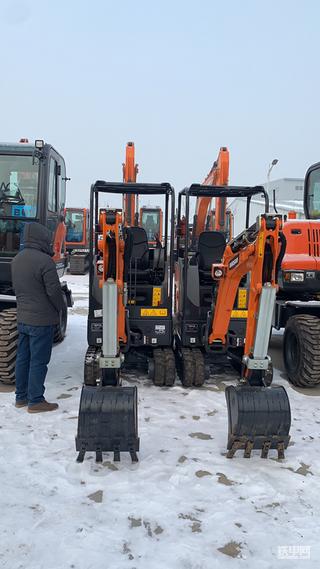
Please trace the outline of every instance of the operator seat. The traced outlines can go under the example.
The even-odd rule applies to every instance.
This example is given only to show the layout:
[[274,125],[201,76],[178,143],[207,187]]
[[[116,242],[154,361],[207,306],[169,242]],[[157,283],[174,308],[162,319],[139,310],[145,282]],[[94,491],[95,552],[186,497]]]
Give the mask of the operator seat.
[[132,241],[132,247],[129,277],[129,283],[135,282],[139,283],[158,284],[163,281],[165,261],[164,256],[164,250],[161,246],[158,248],[149,249],[147,234],[145,229],[139,226],[135,226],[127,229],[130,232]]
[[132,236],[132,240],[133,242],[132,246],[131,261],[131,265],[134,269],[135,266],[140,271],[145,271],[149,269],[149,248],[148,243],[147,234],[144,228],[136,226],[130,228],[130,232]]
[[198,247],[197,258],[199,270],[200,282],[206,283],[212,281],[211,271],[213,263],[217,263],[221,262],[226,245],[225,237],[223,233],[218,231],[204,231],[199,235],[198,242]]

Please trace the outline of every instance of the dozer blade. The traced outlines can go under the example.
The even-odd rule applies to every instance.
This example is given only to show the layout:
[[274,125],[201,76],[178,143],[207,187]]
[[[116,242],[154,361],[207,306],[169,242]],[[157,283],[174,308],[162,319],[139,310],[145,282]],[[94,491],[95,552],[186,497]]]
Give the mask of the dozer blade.
[[139,446],[137,411],[137,387],[99,387],[83,386],[81,394],[76,442],[76,449],[79,453],[77,461],[82,462],[87,451],[95,451],[97,462],[102,462],[102,452],[114,452],[114,461],[120,461],[120,452],[129,452],[133,462],[138,462],[137,453]]
[[244,385],[237,386],[228,386],[225,392],[228,410],[228,432],[227,457],[232,458],[237,450],[244,449],[244,458],[250,458],[252,449],[261,449],[261,458],[267,458],[270,449],[277,449],[279,459],[284,458],[284,450],[288,445],[290,438],[289,433],[291,422],[291,416],[289,398],[283,386],[269,387],[259,387]]

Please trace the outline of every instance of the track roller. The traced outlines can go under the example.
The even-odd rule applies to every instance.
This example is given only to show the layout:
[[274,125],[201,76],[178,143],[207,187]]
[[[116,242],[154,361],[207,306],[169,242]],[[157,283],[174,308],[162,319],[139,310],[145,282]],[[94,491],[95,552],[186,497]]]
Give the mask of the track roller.
[[237,450],[244,449],[244,458],[250,458],[252,449],[261,449],[261,458],[267,458],[270,449],[277,449],[279,459],[284,458],[284,451],[287,447],[290,439],[289,433],[291,422],[291,416],[289,400],[286,391],[283,386],[262,387],[243,385],[228,386],[225,391],[228,410],[228,430],[227,457],[232,458]]
[[77,461],[83,462],[86,451],[95,451],[97,462],[102,462],[102,452],[114,452],[114,461],[120,461],[120,452],[129,452],[133,463],[138,461],[137,453],[139,449],[137,410],[137,387],[101,387],[83,386],[81,395],[76,443],[76,449],[79,453]]
[[193,349],[186,348],[182,348],[178,355],[179,361],[179,375],[181,382],[184,387],[199,387],[203,385],[205,381],[205,367],[204,356],[200,349],[195,348]]

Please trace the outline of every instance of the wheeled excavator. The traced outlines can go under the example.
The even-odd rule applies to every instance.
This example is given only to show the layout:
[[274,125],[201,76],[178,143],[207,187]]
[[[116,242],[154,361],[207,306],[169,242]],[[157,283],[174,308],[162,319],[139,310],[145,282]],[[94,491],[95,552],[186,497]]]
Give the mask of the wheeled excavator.
[[[18,335],[16,317],[16,303],[11,276],[11,261],[23,245],[23,232],[25,224],[33,221],[43,224],[52,232],[53,240],[54,259],[60,279],[66,270],[67,260],[65,249],[65,234],[64,211],[66,196],[66,166],[63,158],[53,146],[41,140],[36,140],[34,144],[29,143],[27,139],[21,139],[20,143],[0,143],[0,382],[10,384],[15,382],[15,366]],[[60,322],[55,331],[55,342],[61,341],[65,337],[67,322],[67,308],[73,304],[72,295],[65,281],[60,281],[65,301],[65,308],[60,315]]]
[[283,346],[283,359],[290,382],[299,387],[312,387],[320,385],[320,227],[320,162],[311,166],[306,173],[304,185],[304,209],[305,219],[287,219],[283,227],[283,231],[286,241],[286,252],[279,271],[279,290],[277,296],[273,321],[273,325],[277,330],[284,329]]

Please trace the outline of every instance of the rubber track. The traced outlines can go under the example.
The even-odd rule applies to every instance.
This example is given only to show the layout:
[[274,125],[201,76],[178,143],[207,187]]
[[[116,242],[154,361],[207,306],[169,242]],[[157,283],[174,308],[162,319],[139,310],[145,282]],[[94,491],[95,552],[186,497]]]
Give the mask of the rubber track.
[[[287,372],[290,382],[295,385],[301,387],[312,387],[320,384],[320,319],[312,315],[297,315],[290,318],[287,323],[285,334],[288,329],[294,332],[298,336],[300,347],[302,357],[296,373],[294,375]],[[283,352],[285,349],[285,339],[284,337],[283,348]]]
[[203,385],[205,381],[205,365],[204,358],[203,354],[200,349],[193,349],[192,351],[194,359],[195,371],[193,383],[194,386],[197,387],[203,386]]
[[181,382],[184,387],[192,387],[194,379],[195,371],[195,363],[193,355],[191,349],[186,348],[182,348],[181,351],[182,358],[181,365],[181,373],[180,378]]
[[165,385],[165,364],[163,351],[160,349],[154,349],[153,351],[154,365],[154,376],[153,381],[154,385],[161,387]]
[[173,350],[170,348],[164,348],[163,351],[164,360],[165,364],[165,383],[164,381],[165,386],[170,387],[174,385],[175,381],[176,373],[175,358]]
[[18,338],[17,322],[16,318],[17,313],[15,308],[9,308],[1,311],[0,314],[0,381],[5,384],[12,385],[15,381],[15,368],[17,348]]

